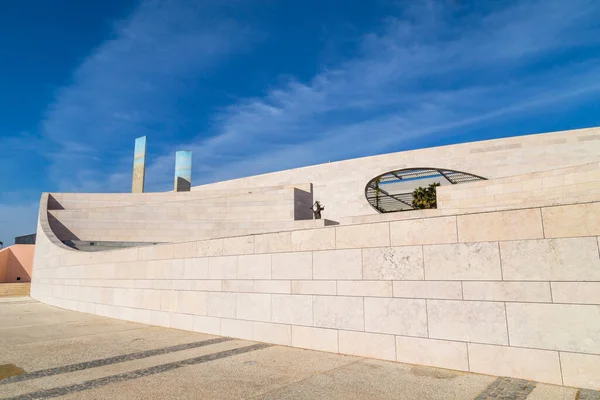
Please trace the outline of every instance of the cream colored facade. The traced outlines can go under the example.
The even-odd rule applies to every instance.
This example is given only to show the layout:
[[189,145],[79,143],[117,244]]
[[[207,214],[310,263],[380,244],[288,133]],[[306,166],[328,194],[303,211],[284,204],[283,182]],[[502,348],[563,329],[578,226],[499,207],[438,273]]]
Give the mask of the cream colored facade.
[[[31,296],[54,306],[137,322],[305,348],[496,375],[511,376],[561,385],[600,389],[600,194],[594,192],[598,179],[597,170],[589,166],[600,161],[600,128],[419,150],[328,164],[197,187],[192,192],[134,195],[43,194],[41,202]],[[484,201],[472,195],[473,206],[454,202],[435,210],[378,215],[364,200],[364,186],[373,176],[395,169],[416,166],[454,169],[487,177],[489,182],[449,187],[443,201],[461,200],[468,189],[477,196],[489,188],[512,191],[511,198],[528,199],[527,184],[516,190],[516,181],[531,182],[539,172],[553,202],[531,199],[518,204]],[[79,222],[88,220],[110,240],[112,232],[100,224],[114,213],[105,208],[136,206],[118,211],[122,226],[151,214],[194,215],[193,221],[210,221],[202,209],[215,199],[219,224],[232,214],[231,224],[247,224],[247,235],[214,230],[211,238],[190,238],[157,245],[93,252],[77,251],[61,243],[65,234]],[[327,208],[325,216],[341,223],[333,226],[306,226],[305,206],[313,200],[321,200]],[[148,225],[128,238],[132,241],[151,231],[165,230],[161,225]],[[549,176],[559,176],[579,187],[566,191]],[[261,219],[263,207],[285,210],[270,219]],[[284,226],[277,231],[254,231],[266,223]],[[224,201],[240,195],[240,203]],[[312,188],[296,182],[311,182]]]

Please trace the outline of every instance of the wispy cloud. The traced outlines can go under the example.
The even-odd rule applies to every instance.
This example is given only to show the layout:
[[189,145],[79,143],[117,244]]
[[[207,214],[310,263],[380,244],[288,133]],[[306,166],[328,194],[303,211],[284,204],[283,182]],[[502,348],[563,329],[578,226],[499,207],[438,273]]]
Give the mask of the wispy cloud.
[[[245,99],[226,108],[215,117],[211,137],[197,137],[185,146],[195,152],[195,183],[232,178],[304,165],[377,153],[414,146],[435,136],[455,134],[458,129],[480,125],[502,118],[521,115],[548,106],[571,103],[587,96],[600,97],[600,58],[598,52],[570,60],[570,52],[577,50],[598,49],[600,45],[600,10],[594,0],[576,0],[569,2],[558,0],[531,0],[483,12],[456,8],[444,2],[422,2],[387,18],[379,32],[367,33],[358,41],[359,56],[324,70],[307,83],[291,79],[284,85],[270,89],[261,97]],[[172,171],[172,155],[166,154],[153,160],[149,170],[156,184],[169,182]]]
[[218,1],[208,1],[195,5],[187,1],[170,1],[148,0],[142,2],[128,19],[115,24],[113,37],[94,50],[74,72],[72,84],[59,91],[54,102],[49,108],[42,128],[43,136],[56,146],[46,154],[52,162],[50,175],[59,185],[59,190],[100,190],[106,183],[105,178],[109,173],[122,169],[125,156],[129,160],[133,138],[145,134],[177,139],[178,125],[185,117],[178,110],[178,100],[187,95],[193,86],[230,54],[246,50],[254,35],[253,31],[242,23],[228,18]]
[[[213,115],[211,129],[189,141],[173,136],[179,120],[190,116],[177,114],[177,95],[186,89],[184,83],[229,53],[244,48],[245,27],[223,17],[219,23],[202,24],[181,4],[164,8],[153,2],[143,4],[131,19],[118,26],[115,39],[103,44],[78,70],[74,84],[64,90],[48,116],[46,131],[64,146],[85,158],[104,150],[104,161],[117,147],[124,132],[151,133],[150,141],[162,140],[162,152],[150,160],[147,175],[150,190],[168,190],[172,177],[175,147],[193,150],[195,184],[410,147],[429,141],[432,136],[455,135],[457,131],[532,112],[543,107],[569,104],[592,95],[596,100],[600,94],[600,55],[586,50],[600,49],[600,10],[594,0],[531,0],[500,4],[496,9],[468,9],[449,2],[425,1],[415,2],[383,20],[380,30],[364,34],[356,43],[356,56],[322,70],[309,81],[290,80],[268,90],[260,97],[241,99]],[[130,172],[131,136],[127,136],[125,153],[114,153],[120,162],[104,164],[100,175],[98,163],[87,160],[73,184],[76,189],[127,188]],[[55,155],[57,168],[74,161],[71,152]],[[581,51],[586,56],[572,57],[574,51]],[[78,135],[85,128],[86,141]]]

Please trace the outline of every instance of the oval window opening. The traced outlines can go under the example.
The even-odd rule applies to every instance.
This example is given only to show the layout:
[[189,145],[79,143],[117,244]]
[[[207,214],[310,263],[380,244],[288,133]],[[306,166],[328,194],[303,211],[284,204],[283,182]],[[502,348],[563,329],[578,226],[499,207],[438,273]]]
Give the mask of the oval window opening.
[[365,196],[371,206],[381,213],[395,212],[431,208],[436,208],[436,196],[435,187],[440,186],[473,182],[487,179],[479,176],[454,170],[434,168],[409,168],[387,172],[378,176],[368,182],[365,188]]

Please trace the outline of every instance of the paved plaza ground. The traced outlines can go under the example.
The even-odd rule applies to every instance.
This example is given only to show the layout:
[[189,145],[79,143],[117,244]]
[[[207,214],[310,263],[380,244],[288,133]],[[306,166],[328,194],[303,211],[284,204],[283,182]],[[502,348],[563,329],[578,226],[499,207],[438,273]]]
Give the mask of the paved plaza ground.
[[400,399],[404,400],[501,399],[552,400],[600,399],[597,392],[548,385],[527,381],[489,376],[312,351],[137,324],[60,309],[37,302],[28,297],[0,298],[0,399],[326,399]]

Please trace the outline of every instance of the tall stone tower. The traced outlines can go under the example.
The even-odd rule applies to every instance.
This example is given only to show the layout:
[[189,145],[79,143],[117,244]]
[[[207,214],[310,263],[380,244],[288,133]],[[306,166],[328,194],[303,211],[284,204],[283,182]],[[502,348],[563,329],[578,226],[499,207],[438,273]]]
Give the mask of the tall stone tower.
[[132,186],[132,193],[144,193],[145,171],[146,145],[146,136],[136,138],[135,142],[134,157],[133,169]]

